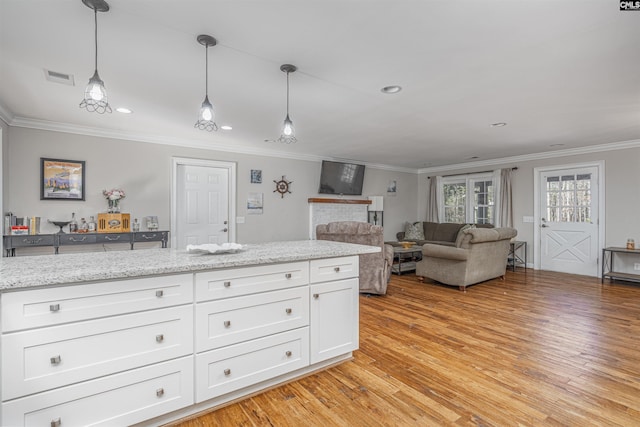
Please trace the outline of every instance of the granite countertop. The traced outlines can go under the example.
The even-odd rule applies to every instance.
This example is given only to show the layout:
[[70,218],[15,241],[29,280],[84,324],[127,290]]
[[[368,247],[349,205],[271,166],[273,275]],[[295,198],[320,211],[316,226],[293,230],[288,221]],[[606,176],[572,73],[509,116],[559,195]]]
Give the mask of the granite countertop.
[[42,286],[138,277],[155,275],[201,271],[237,267],[328,258],[379,252],[379,247],[318,240],[305,240],[244,245],[240,252],[227,254],[189,254],[185,250],[167,249],[139,249],[131,251],[114,251],[0,258],[0,292]]

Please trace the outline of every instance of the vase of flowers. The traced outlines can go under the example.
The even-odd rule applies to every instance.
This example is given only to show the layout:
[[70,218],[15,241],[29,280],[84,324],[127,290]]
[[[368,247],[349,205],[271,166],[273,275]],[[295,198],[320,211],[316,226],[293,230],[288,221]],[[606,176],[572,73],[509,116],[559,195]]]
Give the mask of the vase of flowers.
[[108,213],[120,213],[120,208],[119,201],[126,197],[124,191],[120,189],[112,189],[110,190],[103,190],[103,194],[108,202]]

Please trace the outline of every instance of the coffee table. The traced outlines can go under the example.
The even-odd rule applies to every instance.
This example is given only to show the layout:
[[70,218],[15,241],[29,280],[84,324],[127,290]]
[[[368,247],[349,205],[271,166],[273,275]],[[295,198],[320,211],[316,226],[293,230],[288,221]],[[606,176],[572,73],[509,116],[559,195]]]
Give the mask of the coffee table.
[[417,245],[405,249],[401,246],[393,246],[394,253],[392,269],[392,273],[400,275],[403,273],[408,272],[415,271],[416,267],[416,261],[422,260],[422,247]]

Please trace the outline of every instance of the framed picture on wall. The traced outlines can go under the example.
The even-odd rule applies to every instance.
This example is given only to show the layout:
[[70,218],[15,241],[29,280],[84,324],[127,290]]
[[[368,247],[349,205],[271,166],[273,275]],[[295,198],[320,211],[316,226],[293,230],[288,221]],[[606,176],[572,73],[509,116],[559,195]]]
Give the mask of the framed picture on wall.
[[40,158],[41,167],[40,194],[40,200],[72,200],[85,201],[85,161],[68,160],[45,158]]
[[252,168],[250,177],[251,179],[251,183],[255,183],[259,184],[262,183],[262,171],[260,170],[253,170]]

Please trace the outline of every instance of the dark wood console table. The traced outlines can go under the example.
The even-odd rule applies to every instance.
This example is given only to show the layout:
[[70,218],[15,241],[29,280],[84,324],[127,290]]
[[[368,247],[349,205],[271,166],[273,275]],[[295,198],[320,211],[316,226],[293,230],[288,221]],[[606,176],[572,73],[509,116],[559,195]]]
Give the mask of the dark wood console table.
[[128,243],[131,249],[134,250],[134,244],[140,242],[160,242],[163,248],[167,247],[169,236],[169,231],[142,231],[138,232],[110,233],[63,233],[31,235],[7,235],[3,236],[3,243],[6,257],[15,256],[15,252],[16,248],[32,247],[54,247],[54,254],[58,254],[60,246],[82,245],[93,244]]

